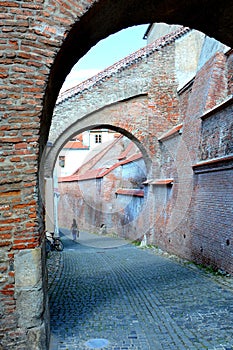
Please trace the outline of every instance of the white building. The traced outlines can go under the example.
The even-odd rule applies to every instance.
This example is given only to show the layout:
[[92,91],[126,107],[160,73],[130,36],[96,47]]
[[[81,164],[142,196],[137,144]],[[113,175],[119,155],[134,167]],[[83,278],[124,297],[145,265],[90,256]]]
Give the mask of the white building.
[[85,132],[76,136],[67,142],[67,143],[61,151],[58,156],[54,171],[54,176],[60,177],[69,176],[73,174],[85,161],[90,151],[91,151],[97,146],[103,143],[113,140],[116,136],[116,132],[106,129],[92,129]]

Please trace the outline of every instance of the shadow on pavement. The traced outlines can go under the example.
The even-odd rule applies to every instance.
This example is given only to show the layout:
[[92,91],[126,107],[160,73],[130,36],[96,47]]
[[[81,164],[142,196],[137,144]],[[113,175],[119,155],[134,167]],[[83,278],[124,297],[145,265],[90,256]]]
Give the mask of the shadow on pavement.
[[124,246],[129,244],[129,241],[126,240],[122,238],[117,237],[101,236],[103,235],[94,234],[82,231],[80,232],[79,236],[76,241],[73,241],[71,233],[68,229],[61,228],[63,229],[60,229],[60,236],[64,245],[65,249],[79,249],[88,247],[89,248],[106,249],[110,249]]

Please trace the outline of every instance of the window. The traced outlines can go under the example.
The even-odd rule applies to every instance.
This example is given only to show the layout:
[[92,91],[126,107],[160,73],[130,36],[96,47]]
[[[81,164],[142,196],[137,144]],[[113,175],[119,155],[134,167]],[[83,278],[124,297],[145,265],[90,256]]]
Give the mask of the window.
[[59,156],[59,166],[63,168],[65,167],[65,156]]
[[102,135],[100,134],[96,134],[95,137],[95,143],[101,143],[102,141]]

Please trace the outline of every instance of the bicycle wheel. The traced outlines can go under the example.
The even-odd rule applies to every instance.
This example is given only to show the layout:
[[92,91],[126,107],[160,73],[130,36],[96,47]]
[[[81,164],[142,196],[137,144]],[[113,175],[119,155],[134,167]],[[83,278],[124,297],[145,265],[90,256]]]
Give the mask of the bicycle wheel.
[[58,251],[62,251],[64,248],[64,246],[61,240],[59,239],[55,239],[54,244],[56,250]]
[[51,250],[51,243],[47,238],[45,244],[46,254],[48,254]]

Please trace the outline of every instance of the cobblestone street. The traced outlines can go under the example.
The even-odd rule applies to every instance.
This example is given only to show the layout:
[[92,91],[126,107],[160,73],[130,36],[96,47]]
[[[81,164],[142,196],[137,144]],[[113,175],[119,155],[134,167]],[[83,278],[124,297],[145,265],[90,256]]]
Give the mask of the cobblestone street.
[[[228,350],[233,349],[233,291],[227,284],[219,283],[215,280],[214,276],[206,273],[192,265],[183,263],[155,253],[152,249],[140,249],[122,240],[82,233],[77,243],[73,242],[66,235],[62,237],[65,247],[62,253],[52,252],[48,260],[49,278],[49,290],[52,334],[50,350],[83,350],[90,349],[123,350],[180,350],[191,349]],[[220,277],[223,281],[227,277]]]

